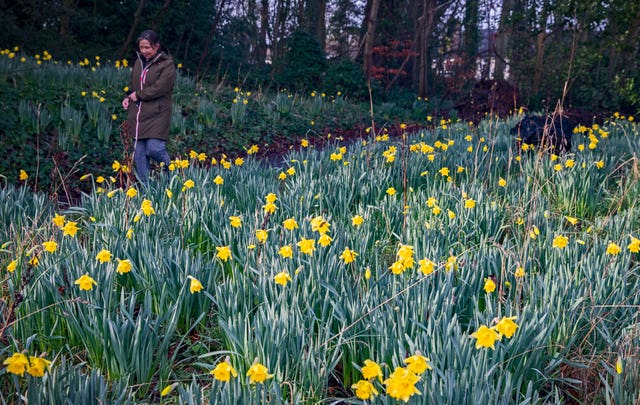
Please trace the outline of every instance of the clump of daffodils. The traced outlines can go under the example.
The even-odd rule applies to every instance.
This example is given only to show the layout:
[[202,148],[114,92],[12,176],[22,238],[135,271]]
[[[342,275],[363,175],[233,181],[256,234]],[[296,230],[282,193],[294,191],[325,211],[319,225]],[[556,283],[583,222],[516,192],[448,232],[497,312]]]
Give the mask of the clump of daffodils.
[[481,325],[476,332],[472,333],[471,336],[476,339],[476,349],[487,348],[495,349],[495,343],[503,338],[503,336],[509,339],[515,334],[517,328],[519,327],[515,321],[518,317],[504,317],[498,321],[496,325],[492,327],[489,327],[485,325]]
[[413,395],[422,395],[416,386],[424,372],[433,368],[429,365],[430,359],[417,352],[417,353],[403,360],[406,367],[397,366],[391,374],[385,379],[383,379],[383,373],[381,365],[370,359],[365,360],[364,365],[361,370],[363,378],[351,386],[355,394],[359,399],[366,400],[372,399],[381,393],[383,385],[385,393],[392,398],[408,402]]

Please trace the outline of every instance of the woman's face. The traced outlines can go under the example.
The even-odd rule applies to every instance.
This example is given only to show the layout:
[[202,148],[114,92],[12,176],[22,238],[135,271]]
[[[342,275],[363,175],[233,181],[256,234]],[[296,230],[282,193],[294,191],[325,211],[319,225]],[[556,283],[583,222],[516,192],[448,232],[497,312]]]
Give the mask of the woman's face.
[[138,44],[140,53],[147,59],[153,58],[157,53],[159,48],[159,44],[152,45],[148,40],[144,39],[141,39]]

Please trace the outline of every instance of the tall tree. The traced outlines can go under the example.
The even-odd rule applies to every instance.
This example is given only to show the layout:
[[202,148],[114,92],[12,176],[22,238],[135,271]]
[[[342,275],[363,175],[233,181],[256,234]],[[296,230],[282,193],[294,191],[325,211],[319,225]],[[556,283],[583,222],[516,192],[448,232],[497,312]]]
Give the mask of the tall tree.
[[327,4],[326,0],[300,0],[298,4],[298,29],[302,30],[312,35],[324,50],[326,43],[326,27],[325,29],[326,19]]
[[328,7],[332,12],[329,19],[327,38],[327,44],[325,48],[330,55],[340,58],[345,57],[354,58],[354,38],[357,38],[361,16],[364,12],[364,9],[360,9],[354,0],[336,0]]
[[216,30],[224,9],[225,4],[227,0],[221,0],[216,10],[215,15],[211,23],[209,33],[205,41],[202,55],[198,64],[196,71],[196,77],[199,77],[203,73],[201,69],[208,54],[210,46],[214,36]]
[[267,55],[267,40],[270,32],[269,27],[269,0],[261,0],[260,7],[260,20],[258,43],[256,49],[256,59],[257,63],[264,63],[266,59]]
[[380,0],[367,0],[365,24],[366,28],[365,36],[363,40],[364,44],[363,59],[363,69],[366,77],[370,79],[371,75],[373,48],[379,8],[380,4]]
[[502,0],[501,11],[498,33],[496,38],[494,50],[495,64],[495,71],[494,75],[496,79],[506,79],[507,66],[506,53],[510,38],[511,27],[510,29],[511,20],[510,17],[512,9],[512,0]]
[[478,52],[479,38],[479,0],[466,0],[464,11],[463,27],[462,50],[468,60],[475,59]]
[[285,40],[288,35],[288,31],[290,20],[292,17],[292,5],[291,0],[275,0],[275,6],[274,21],[272,25],[273,29],[273,32],[271,44],[271,56],[273,67],[272,72],[277,73],[280,69],[279,65],[280,59],[284,52]]
[[547,36],[547,26],[549,14],[549,0],[544,0],[540,9],[538,24],[539,24],[536,37],[535,58],[534,66],[535,66],[533,82],[533,92],[538,94],[542,78],[545,49],[545,45]]
[[145,4],[145,0],[138,0],[138,4],[133,20],[126,38],[118,54],[121,60],[129,48],[138,29],[138,25],[139,25],[143,9]]
[[422,14],[421,18],[419,42],[420,46],[419,57],[418,94],[422,97],[427,97],[428,93],[429,78],[431,71],[431,59],[430,44],[436,16],[437,0],[422,0]]

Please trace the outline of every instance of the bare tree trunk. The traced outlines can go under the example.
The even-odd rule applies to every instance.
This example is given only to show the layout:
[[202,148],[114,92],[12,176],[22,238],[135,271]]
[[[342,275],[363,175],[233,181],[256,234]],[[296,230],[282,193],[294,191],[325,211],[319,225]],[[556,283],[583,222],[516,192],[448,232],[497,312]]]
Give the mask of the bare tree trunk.
[[123,58],[132,41],[138,26],[141,16],[143,8],[144,8],[145,0],[139,0],[138,7],[134,15],[134,20],[130,28],[129,32],[125,41],[122,47],[119,52],[119,59]]
[[536,52],[535,65],[533,85],[533,93],[536,94],[539,92],[540,84],[542,76],[542,68],[543,64],[545,43],[546,35],[544,28],[537,34],[536,47]]
[[433,30],[436,11],[436,7],[435,0],[422,0],[423,8],[422,22],[421,26],[420,35],[419,75],[418,94],[422,97],[426,97],[428,93],[428,76],[430,69],[429,63],[430,65],[429,41]]
[[203,52],[197,67],[195,75],[197,81],[200,77],[201,69],[203,64],[205,60],[208,55],[208,51],[211,43],[213,39],[214,34],[222,13],[226,0],[221,0],[219,7],[212,22],[209,33],[205,42]]
[[159,10],[151,24],[151,29],[156,30],[160,21],[166,12],[169,8],[171,3],[171,0],[165,0],[165,1],[161,9]]
[[[420,43],[419,48],[422,52],[422,47],[426,45],[426,41],[420,41],[421,36],[422,38],[425,22],[426,24],[425,12],[423,11],[422,17],[414,18],[414,37],[410,49],[406,56],[397,72],[384,88],[387,92],[397,80],[404,71],[405,73],[405,68],[412,59],[415,60],[415,54],[416,44]],[[413,15],[417,16],[419,9],[418,5],[414,3],[413,11]],[[423,8],[426,11],[426,0],[421,0]]]
[[537,35],[536,40],[536,53],[533,84],[532,85],[534,94],[538,94],[542,77],[542,72],[545,48],[548,14],[546,5],[546,1],[545,1],[542,8],[543,12],[542,12],[539,20],[540,26],[540,31]]
[[256,59],[259,64],[265,63],[267,52],[267,35],[269,31],[269,0],[261,0],[260,19],[260,23],[258,43],[256,54]]
[[70,21],[69,14],[74,4],[74,0],[64,0],[63,3],[64,13],[61,18],[60,33],[61,37],[65,37],[67,33],[69,30]]
[[380,0],[369,0],[369,13],[367,16],[367,29],[364,40],[363,69],[366,77],[369,79],[371,75],[372,61],[372,54],[375,31],[377,23],[377,15],[380,3]]
[[286,24],[290,9],[290,0],[277,0],[276,13],[273,33],[271,54],[272,56],[272,74],[278,73],[279,65],[279,61],[283,48],[282,50],[286,29]]
[[327,7],[326,0],[317,0],[314,3],[316,9],[314,13],[316,17],[315,24],[315,29],[313,33],[312,33],[315,37],[320,45],[321,49],[325,52],[326,42],[326,11]]
[[495,47],[494,51],[495,57],[495,70],[494,75],[496,79],[502,80],[507,78],[506,71],[507,67],[506,60],[506,50],[509,42],[510,32],[510,28],[508,25],[508,20],[512,7],[512,0],[503,0],[501,14],[499,30],[495,43]]
[[324,51],[326,43],[326,22],[327,0],[299,0],[297,6],[296,14],[297,20],[297,28],[313,36],[320,45],[321,49]]

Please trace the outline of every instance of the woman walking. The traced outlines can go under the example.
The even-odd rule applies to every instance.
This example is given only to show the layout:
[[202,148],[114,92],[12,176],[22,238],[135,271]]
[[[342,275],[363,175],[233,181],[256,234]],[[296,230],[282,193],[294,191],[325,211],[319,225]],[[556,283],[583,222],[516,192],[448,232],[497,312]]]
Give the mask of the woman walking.
[[172,112],[172,96],[176,75],[176,69],[172,58],[161,46],[158,35],[153,30],[144,30],[136,41],[138,47],[137,58],[132,70],[127,95],[122,101],[122,105],[128,112],[127,124],[129,133],[134,137],[134,161],[137,177],[143,183],[147,183],[151,159],[161,164],[167,169],[170,161],[166,146],[169,136]]

